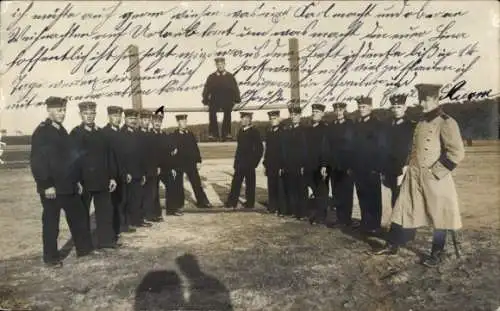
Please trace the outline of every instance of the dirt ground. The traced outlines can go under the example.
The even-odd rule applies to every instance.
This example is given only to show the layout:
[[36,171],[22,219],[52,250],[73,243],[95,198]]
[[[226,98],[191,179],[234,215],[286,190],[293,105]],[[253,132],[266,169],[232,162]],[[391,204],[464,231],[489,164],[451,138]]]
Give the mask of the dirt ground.
[[[381,243],[379,239],[366,240],[351,232],[343,232],[266,214],[263,210],[226,212],[219,209],[201,213],[188,207],[183,217],[168,218],[165,222],[123,237],[126,248],[107,252],[91,259],[76,258],[73,250],[66,259],[61,270],[48,270],[41,263],[41,208],[29,170],[25,168],[0,170],[0,309],[51,310],[294,310],[494,310],[500,306],[499,290],[500,286],[499,242],[500,214],[500,143],[468,146],[465,160],[454,173],[460,197],[464,228],[459,235],[462,258],[456,259],[450,242],[446,263],[438,269],[428,269],[417,263],[430,247],[430,230],[419,230],[418,238],[401,255],[385,258],[371,257],[367,252],[372,244]],[[69,240],[67,226],[62,220],[60,242],[61,247]],[[227,196],[227,187],[213,187],[221,197]],[[258,188],[258,201],[265,201],[265,189]]]

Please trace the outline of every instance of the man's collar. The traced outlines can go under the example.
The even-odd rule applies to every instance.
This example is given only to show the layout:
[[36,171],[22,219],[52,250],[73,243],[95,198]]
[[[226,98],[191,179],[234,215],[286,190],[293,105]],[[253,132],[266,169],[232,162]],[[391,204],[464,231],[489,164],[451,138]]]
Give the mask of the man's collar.
[[117,131],[119,130],[119,127],[115,127],[114,125],[110,124],[109,125],[109,126],[112,130]]
[[91,126],[86,124],[82,123],[82,128],[87,131],[90,132],[95,131],[93,130],[97,130],[97,126],[96,128],[95,124]]
[[339,119],[335,120],[335,124],[343,124],[345,122],[345,118],[341,118],[343,119]]
[[372,115],[366,115],[368,116],[361,117],[361,122],[366,122],[370,120],[371,116]]
[[422,119],[428,122],[432,121],[433,120],[440,115],[441,115],[442,111],[441,107],[438,107],[434,109],[426,113],[424,113],[423,117],[422,115]]
[[186,134],[187,133],[187,129],[184,129],[178,128],[179,133],[182,134]]
[[46,122],[47,123],[51,125],[58,130],[60,130],[62,126],[62,125],[57,122],[50,119],[47,119]]
[[398,125],[402,124],[405,120],[405,118],[403,117],[399,118],[395,118],[393,121],[393,125]]
[[130,127],[131,126],[126,126],[127,130],[127,131],[131,132],[135,132],[134,128]]
[[249,125],[245,127],[241,128],[244,130],[242,131],[246,131],[252,127],[254,125],[250,124],[252,125]]
[[218,76],[222,75],[226,75],[227,72],[225,70],[223,71],[222,72],[217,70],[216,73]]
[[296,128],[300,126],[300,123],[296,124],[292,124],[292,128]]

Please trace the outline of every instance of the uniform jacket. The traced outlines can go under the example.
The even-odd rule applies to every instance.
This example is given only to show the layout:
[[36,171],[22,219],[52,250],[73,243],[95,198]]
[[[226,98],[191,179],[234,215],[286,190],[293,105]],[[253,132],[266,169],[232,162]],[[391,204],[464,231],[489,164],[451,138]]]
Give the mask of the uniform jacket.
[[116,166],[110,146],[106,137],[101,129],[95,126],[91,128],[81,124],[71,131],[70,135],[78,149],[78,153],[81,154],[81,162],[80,160],[82,179],[82,184],[87,191],[107,191],[109,186],[109,180],[113,178],[116,174],[114,170]]
[[167,133],[162,131],[160,134],[156,134],[156,138],[158,151],[158,157],[159,165],[163,173],[173,169],[177,166],[176,160],[177,156],[172,154],[176,147],[174,140],[174,135]]
[[334,169],[342,171],[347,171],[348,169],[352,169],[353,165],[354,131],[354,124],[352,120],[348,119],[344,119],[342,123],[334,120],[327,130],[327,146],[326,144],[327,152],[324,153],[328,156],[328,163],[331,169]]
[[146,172],[146,176],[149,177],[156,176],[159,165],[158,161],[157,146],[155,145],[155,141],[156,137],[152,131],[148,129],[139,129],[138,133],[140,137],[140,143],[142,147],[141,150],[143,152],[143,156]]
[[123,170],[124,166],[122,162],[124,161],[119,157],[120,141],[122,133],[118,127],[113,127],[109,122],[106,126],[101,129],[110,147],[111,157],[112,155],[113,159],[110,164],[115,166],[110,169],[113,175],[113,179],[117,181],[122,180],[125,173]]
[[315,171],[320,169],[320,167],[325,167],[328,165],[326,151],[327,137],[328,123],[321,121],[316,126],[312,125],[306,128],[306,140],[308,144],[308,156],[307,169],[310,171]]
[[32,135],[30,159],[31,170],[36,183],[38,192],[42,193],[47,189],[54,186],[57,194],[73,194],[77,193],[77,182],[80,181],[81,176],[79,168],[80,155],[72,140],[63,126],[47,119],[39,124]]
[[296,127],[289,125],[283,134],[284,139],[283,142],[283,151],[282,149],[284,167],[286,172],[297,172],[301,168],[305,168],[308,163],[308,152],[307,135],[307,131],[306,127],[302,125],[299,125]]
[[448,229],[452,230],[459,229],[462,225],[456,189],[451,173],[464,157],[464,148],[459,128],[455,120],[440,110],[437,109],[426,114],[425,118],[417,124],[413,137],[411,151],[408,161],[408,168],[402,182],[400,193],[395,205],[392,216],[392,221],[406,228],[415,228],[423,226],[431,226],[437,229]]
[[240,103],[241,101],[239,88],[237,83],[233,75],[228,72],[220,73],[217,71],[209,75],[204,86],[202,97],[203,96],[202,101],[204,105],[212,106],[218,108],[232,108],[234,105],[234,103]]
[[131,128],[126,125],[124,125],[121,130],[122,136],[121,135],[120,152],[119,150],[120,155],[123,160],[123,164],[124,168],[123,170],[125,174],[124,179],[126,174],[130,174],[135,181],[139,181],[146,173],[146,168],[145,164],[144,153],[142,150],[143,144],[142,146],[141,137],[137,130]]
[[263,146],[259,131],[253,126],[251,126],[245,129],[240,127],[237,137],[237,146],[235,154],[234,169],[255,169],[258,165],[262,157],[263,153]]
[[283,169],[283,155],[282,151],[283,145],[283,137],[284,129],[282,125],[277,125],[268,129],[266,133],[265,144],[265,150],[263,162],[263,165],[267,171],[268,174],[279,171],[279,169]]
[[384,154],[387,150],[387,148],[383,133],[383,124],[372,115],[366,117],[357,119],[354,125],[354,143],[353,148],[354,154],[353,169],[357,171],[369,171],[382,172],[384,167],[384,161],[385,157]]
[[184,169],[185,168],[190,168],[196,165],[196,163],[201,163],[202,161],[201,154],[198,146],[197,141],[193,133],[187,129],[181,131],[180,129],[175,129],[170,135],[171,142],[178,150],[177,154],[172,157],[173,165],[176,168]]
[[385,163],[385,174],[398,176],[402,174],[402,170],[406,163],[411,148],[413,133],[416,123],[405,118],[397,120],[391,120],[389,124],[386,125],[386,131],[387,149]]

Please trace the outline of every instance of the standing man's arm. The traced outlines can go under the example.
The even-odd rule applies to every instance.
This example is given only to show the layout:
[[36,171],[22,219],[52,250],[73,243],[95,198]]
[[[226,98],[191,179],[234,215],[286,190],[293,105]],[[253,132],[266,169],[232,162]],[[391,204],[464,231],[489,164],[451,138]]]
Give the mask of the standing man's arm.
[[49,160],[50,154],[49,148],[50,149],[49,143],[39,128],[37,128],[32,136],[31,148],[30,161],[31,171],[39,189],[45,190],[55,186],[53,178],[50,171],[50,164]]
[[198,143],[193,133],[191,132],[190,131],[190,136],[193,143],[195,154],[196,163],[201,164],[202,161],[201,154],[198,144]]
[[202,94],[202,101],[203,105],[208,106],[210,105],[211,96],[210,92],[211,86],[211,75],[209,75],[205,82]]
[[241,103],[241,97],[239,87],[237,82],[234,76],[235,75],[231,75],[233,87],[234,97],[234,103]]
[[463,142],[459,127],[455,120],[447,116],[446,116],[441,127],[440,137],[441,141],[442,154],[440,158],[431,166],[430,170],[436,178],[441,179],[455,169],[458,164],[463,160],[465,153]]
[[260,134],[258,130],[255,130],[255,139],[254,137],[255,144],[254,149],[255,147],[255,163],[254,167],[257,167],[263,155],[263,151],[264,151],[262,140]]

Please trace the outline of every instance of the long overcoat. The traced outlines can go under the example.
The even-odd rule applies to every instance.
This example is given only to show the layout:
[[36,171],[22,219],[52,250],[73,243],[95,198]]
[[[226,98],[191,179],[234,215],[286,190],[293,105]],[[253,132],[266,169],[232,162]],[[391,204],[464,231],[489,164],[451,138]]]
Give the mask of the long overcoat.
[[391,221],[405,228],[416,228],[426,226],[431,226],[436,229],[446,229],[453,230],[460,229],[462,225],[456,188],[451,173],[464,157],[464,147],[459,128],[456,121],[439,109],[427,114],[425,118],[417,124],[413,137],[411,152],[409,156],[407,169],[401,185],[400,193],[395,205]]

